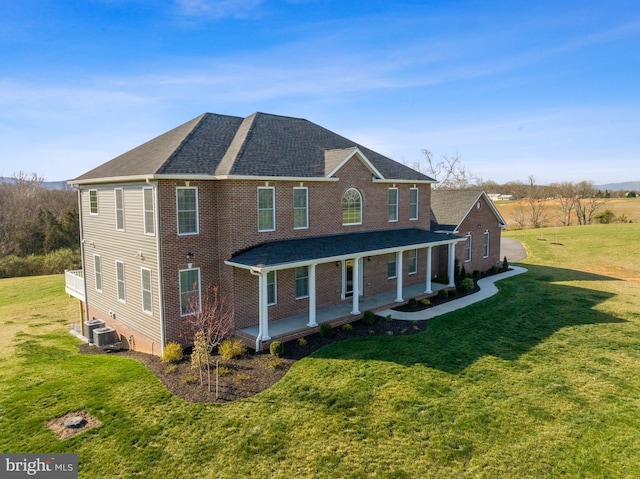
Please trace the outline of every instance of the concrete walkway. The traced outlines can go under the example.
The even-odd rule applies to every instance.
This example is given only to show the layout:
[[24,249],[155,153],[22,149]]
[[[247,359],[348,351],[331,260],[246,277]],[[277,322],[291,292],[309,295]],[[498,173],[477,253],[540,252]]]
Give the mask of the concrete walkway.
[[494,282],[527,272],[527,269],[516,266],[511,266],[511,270],[504,273],[497,274],[486,278],[481,279],[477,282],[481,291],[429,308],[415,312],[402,312],[389,309],[377,312],[376,314],[385,317],[389,315],[394,319],[399,320],[417,321],[425,320],[460,309],[495,295],[499,291]]

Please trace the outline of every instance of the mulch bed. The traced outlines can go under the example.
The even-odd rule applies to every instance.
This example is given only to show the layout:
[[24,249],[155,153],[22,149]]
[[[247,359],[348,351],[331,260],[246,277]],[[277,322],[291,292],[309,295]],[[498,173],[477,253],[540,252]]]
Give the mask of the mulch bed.
[[[79,345],[79,351],[83,354],[110,354],[122,357],[128,357],[139,361],[158,377],[171,393],[189,402],[213,402],[224,403],[250,397],[268,388],[281,379],[296,361],[309,355],[323,346],[350,338],[380,335],[399,336],[415,334],[426,330],[428,321],[413,321],[391,320],[378,316],[372,325],[364,324],[361,318],[351,324],[352,329],[335,328],[331,337],[321,337],[318,332],[305,337],[306,344],[302,345],[296,340],[285,343],[284,358],[275,358],[267,352],[256,353],[251,350],[241,358],[223,361],[219,356],[212,356],[213,365],[218,361],[221,368],[226,368],[226,374],[219,375],[218,396],[216,400],[215,385],[215,370],[212,370],[212,391],[209,392],[206,375],[202,386],[196,372],[191,367],[189,356],[171,366],[163,362],[156,356],[129,350],[109,352],[87,344]],[[406,304],[393,308],[400,311],[417,311],[463,297],[479,290],[476,283],[474,290],[468,293],[455,292],[445,299],[435,296],[430,298],[431,304],[427,306],[419,302],[416,308],[411,308]],[[196,382],[186,382],[187,377],[197,378]]]

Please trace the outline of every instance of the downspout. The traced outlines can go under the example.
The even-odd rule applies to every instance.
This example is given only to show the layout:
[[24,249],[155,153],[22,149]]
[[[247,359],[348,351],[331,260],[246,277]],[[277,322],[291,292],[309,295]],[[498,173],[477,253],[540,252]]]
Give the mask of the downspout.
[[162,270],[161,251],[160,228],[160,216],[159,187],[158,182],[151,182],[149,178],[146,178],[146,183],[155,188],[155,201],[156,205],[155,212],[156,246],[158,277],[158,292],[160,309],[160,332],[161,338],[160,343],[161,351],[161,355],[163,354],[165,345],[165,322],[164,320],[165,316],[163,296],[163,279]]
[[262,282],[261,278],[262,274],[251,269],[250,268],[250,273],[254,276],[258,277],[259,285],[259,319],[258,323],[259,329],[258,334],[256,338],[256,343],[255,348],[256,352],[260,352],[260,343],[262,339],[263,335],[263,324],[262,317],[263,313],[262,308]]
[[[84,240],[83,222],[82,207],[81,194],[81,190],[78,185],[78,206],[79,220],[80,238],[81,258],[81,262],[84,291],[84,300],[85,306],[86,320],[89,320],[88,295],[86,272]],[[85,334],[85,327],[84,323],[81,318],[81,332],[83,336],[87,337]]]

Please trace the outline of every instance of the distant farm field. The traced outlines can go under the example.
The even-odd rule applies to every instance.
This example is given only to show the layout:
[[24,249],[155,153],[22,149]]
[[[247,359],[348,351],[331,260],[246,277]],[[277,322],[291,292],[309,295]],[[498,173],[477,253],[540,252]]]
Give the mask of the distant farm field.
[[[610,210],[618,217],[626,216],[627,219],[636,223],[640,223],[640,197],[638,198],[617,198],[607,199],[605,204],[599,211]],[[514,222],[513,219],[519,206],[525,204],[523,200],[516,201],[506,201],[495,203],[500,213],[506,221],[510,230]],[[545,203],[546,226],[551,226],[560,225],[560,219],[559,206],[557,200],[546,200]],[[574,220],[574,225],[578,222]]]
[[[77,318],[77,301],[65,297],[63,276],[0,279],[0,452],[79,454],[79,478],[251,478],[586,478],[617,479],[638,477],[640,454],[640,223],[515,231],[505,233],[524,242],[529,256],[522,264],[529,272],[498,282],[499,294],[466,308],[430,320],[426,331],[410,336],[372,336],[335,343],[296,363],[278,384],[254,397],[228,404],[192,404],[172,396],[156,377],[135,360],[111,355],[79,355],[67,325]],[[46,427],[48,421],[79,409],[89,412],[101,425],[63,441]]]

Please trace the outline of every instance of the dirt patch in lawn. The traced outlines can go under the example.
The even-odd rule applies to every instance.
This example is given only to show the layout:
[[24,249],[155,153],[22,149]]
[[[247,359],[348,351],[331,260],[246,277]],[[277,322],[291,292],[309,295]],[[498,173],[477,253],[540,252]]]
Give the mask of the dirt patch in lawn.
[[[58,439],[63,440],[67,439],[90,429],[101,425],[100,421],[84,410],[71,412],[61,417],[50,420],[47,424],[47,427],[55,434]],[[64,421],[76,419],[78,420],[72,421],[75,424],[71,427],[66,426]]]

